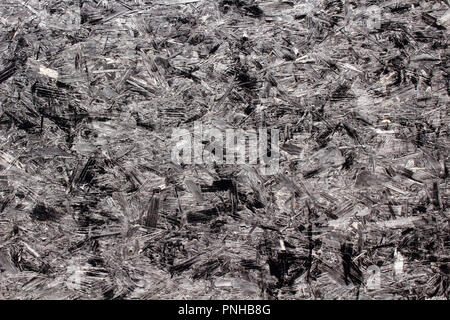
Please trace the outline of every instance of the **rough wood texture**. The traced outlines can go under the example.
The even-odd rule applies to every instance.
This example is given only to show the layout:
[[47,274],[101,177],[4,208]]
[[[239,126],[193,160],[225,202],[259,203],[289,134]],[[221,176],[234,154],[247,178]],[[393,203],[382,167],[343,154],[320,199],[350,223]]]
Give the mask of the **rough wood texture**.
[[[0,298],[7,299],[176,299],[260,299],[448,299],[449,267],[448,180],[449,130],[448,98],[449,94],[448,39],[449,1],[372,1],[360,0],[272,1],[261,0],[105,1],[8,0],[0,2]],[[201,165],[176,165],[170,161],[172,129],[191,128],[196,120],[223,128],[275,128],[280,130],[280,171],[273,175],[260,175],[257,166]],[[381,280],[373,287],[374,276]]]

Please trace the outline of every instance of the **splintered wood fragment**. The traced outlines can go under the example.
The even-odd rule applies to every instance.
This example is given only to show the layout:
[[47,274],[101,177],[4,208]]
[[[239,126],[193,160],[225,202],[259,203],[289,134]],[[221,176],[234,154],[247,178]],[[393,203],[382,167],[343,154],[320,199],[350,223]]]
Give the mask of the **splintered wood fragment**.
[[159,211],[160,203],[160,188],[159,190],[158,188],[153,191],[153,195],[150,201],[149,208],[148,207],[147,213],[143,218],[143,224],[147,227],[155,228],[157,224],[158,220]]
[[126,71],[126,69],[105,69],[101,70],[96,70],[92,71],[92,74],[110,73],[121,72]]
[[441,200],[439,188],[439,185],[437,181],[433,182],[433,203],[436,207],[440,209],[442,207],[441,202],[442,204]]
[[127,83],[136,87],[139,89],[144,90],[142,91],[148,92],[154,94],[155,92],[155,90],[154,90],[147,85],[143,84],[142,81],[139,80],[132,77],[129,77],[131,78],[126,80]]
[[399,218],[385,221],[379,221],[374,223],[370,223],[367,227],[367,230],[373,230],[394,229],[402,229],[414,227],[414,223],[419,221],[422,217],[403,217]]
[[392,183],[384,183],[383,186],[385,186],[385,187],[390,189],[402,195],[407,195],[407,192],[405,192],[402,190],[392,185]]
[[117,2],[119,3],[126,8],[130,10],[132,10],[132,7],[128,5],[122,1],[118,0]]
[[32,87],[32,93],[39,97],[46,98],[62,99],[66,99],[67,98],[65,93],[61,90],[48,86],[39,84],[40,83],[34,83]]
[[59,75],[58,71],[42,66],[40,66],[39,69],[39,73],[50,78],[54,79],[58,79]]
[[194,264],[197,262],[200,255],[196,255],[198,256],[195,256],[186,260],[179,264],[171,266],[168,271],[172,274],[178,274],[183,272],[187,270]]
[[29,244],[24,241],[21,241],[22,243],[31,254],[37,258],[41,258],[40,257],[39,253],[34,250]]
[[81,184],[85,182],[86,182],[86,180],[87,174],[91,166],[92,167],[95,163],[95,159],[91,157],[92,158],[89,158],[85,165],[77,177],[75,178],[74,183],[75,184]]
[[125,73],[121,79],[119,81],[117,85],[118,90],[122,90],[123,84],[130,78],[133,71],[130,67]]
[[286,249],[284,241],[281,239],[279,240],[280,244],[280,251],[286,251]]
[[20,1],[22,0],[18,1],[20,3],[35,15],[39,16],[41,14],[37,11],[26,2],[30,2],[28,1]]
[[341,246],[341,253],[342,259],[344,280],[346,284],[352,283],[358,285],[362,283],[362,273],[358,266],[352,261],[352,257],[354,253],[353,246],[351,243],[343,243]]
[[292,155],[299,155],[302,150],[301,148],[291,143],[285,143],[279,147],[281,148],[280,149],[287,152],[288,153]]
[[137,10],[124,10],[126,11],[119,12],[103,19],[103,23],[107,22],[116,18],[124,14],[130,14],[138,12]]
[[235,85],[235,79],[232,79],[231,83],[228,87],[225,92],[221,97],[216,100],[217,102],[216,106],[215,107],[216,110],[220,108],[226,99],[233,89]]
[[0,83],[4,82],[5,81],[11,77],[15,73],[17,69],[15,64],[11,64],[6,67],[6,68],[1,71],[0,72]]
[[237,213],[239,197],[238,196],[238,192],[236,182],[235,180],[232,180],[232,187],[231,187],[229,192],[230,194],[230,198],[232,209],[232,214],[234,215]]

